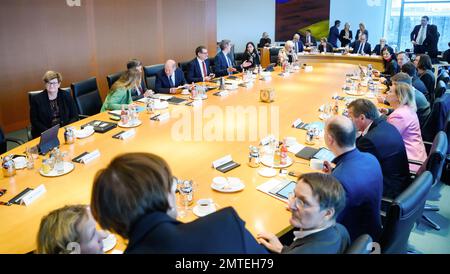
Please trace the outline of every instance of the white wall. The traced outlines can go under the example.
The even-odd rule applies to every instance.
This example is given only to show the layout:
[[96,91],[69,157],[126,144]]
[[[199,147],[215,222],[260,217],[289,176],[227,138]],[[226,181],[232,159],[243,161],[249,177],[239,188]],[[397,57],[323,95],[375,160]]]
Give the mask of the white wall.
[[355,36],[360,22],[364,23],[369,33],[369,41],[373,49],[379,42],[379,38],[383,37],[386,7],[386,0],[330,0],[330,27],[333,25],[335,20],[340,20],[341,22],[340,30],[343,29],[345,22],[349,23],[354,36]]
[[275,0],[217,0],[217,41],[221,41],[223,39],[230,39],[235,45],[235,52],[243,52],[245,48],[245,44],[250,41],[254,42],[257,46],[263,32],[267,32],[270,38],[274,41],[275,33]]

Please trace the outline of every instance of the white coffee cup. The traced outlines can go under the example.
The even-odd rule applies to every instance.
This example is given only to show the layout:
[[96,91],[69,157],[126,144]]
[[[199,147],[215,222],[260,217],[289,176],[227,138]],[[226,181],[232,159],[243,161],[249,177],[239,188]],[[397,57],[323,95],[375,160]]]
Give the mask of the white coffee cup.
[[209,199],[201,199],[197,201],[197,205],[198,213],[203,214],[208,214],[214,211],[214,203],[212,199],[208,198]]
[[217,188],[221,189],[225,187],[228,183],[228,180],[224,177],[216,177],[214,178],[213,179],[213,185]]
[[314,170],[323,170],[324,164],[324,160],[316,159],[314,158],[310,160],[310,167]]

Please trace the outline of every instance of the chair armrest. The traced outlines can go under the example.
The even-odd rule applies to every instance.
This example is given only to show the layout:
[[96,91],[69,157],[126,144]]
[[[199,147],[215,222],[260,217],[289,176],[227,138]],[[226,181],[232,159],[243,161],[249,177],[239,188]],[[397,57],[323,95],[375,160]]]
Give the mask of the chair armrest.
[[11,138],[11,137],[9,138],[5,138],[5,141],[8,142],[13,142],[19,145],[21,145],[25,143],[23,140],[15,138]]
[[433,143],[431,142],[426,141],[422,142],[424,143],[426,149],[427,155],[430,151]]
[[420,166],[423,165],[423,162],[415,160],[412,160],[408,159],[408,163],[411,164]]
[[78,116],[80,120],[90,117],[91,116],[80,114]]

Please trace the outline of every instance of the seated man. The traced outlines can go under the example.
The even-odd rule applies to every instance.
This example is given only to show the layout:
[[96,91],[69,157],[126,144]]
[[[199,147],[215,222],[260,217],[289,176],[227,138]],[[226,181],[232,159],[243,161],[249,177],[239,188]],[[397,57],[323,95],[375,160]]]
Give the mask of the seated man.
[[297,32],[293,37],[293,40],[292,40],[294,44],[294,51],[296,54],[300,52],[303,52],[304,50],[304,46],[301,40],[300,41],[300,36]]
[[210,63],[208,59],[208,50],[204,46],[200,46],[196,48],[195,54],[196,52],[196,57],[189,63],[187,75],[187,79],[186,79],[188,83],[210,81],[214,76],[211,71],[210,67]]
[[337,156],[333,161],[336,168],[332,169],[331,164],[325,160],[323,171],[336,177],[345,189],[346,193],[346,205],[344,209],[337,217],[337,221],[346,227],[351,237],[352,241],[363,234],[369,234],[375,242],[378,240],[381,232],[381,221],[380,210],[383,187],[383,177],[380,165],[377,160],[372,154],[359,151],[356,147],[356,133],[355,128],[351,120],[343,116],[334,116],[327,121],[325,128],[325,145]]
[[274,253],[297,254],[332,254],[343,253],[349,245],[350,241],[349,235],[345,227],[336,223],[336,217],[343,209],[345,205],[345,192],[342,186],[337,179],[330,175],[318,173],[301,174],[297,182],[293,195],[289,201],[289,208],[292,215],[290,219],[291,226],[300,230],[294,232],[294,241],[288,246],[283,246],[278,238],[272,233],[263,232],[258,234],[259,241],[268,249]]
[[165,64],[164,69],[157,73],[155,83],[155,88],[157,93],[175,94],[181,92],[180,86],[184,86],[186,83],[183,71],[179,68],[177,68],[177,63],[173,60],[168,60]]
[[333,53],[333,46],[332,44],[327,42],[327,38],[324,37],[320,39],[320,43],[318,49],[321,52],[329,53]]
[[302,39],[303,43],[306,47],[310,47],[318,45],[317,44],[316,39],[313,37],[310,29],[307,29],[305,33],[305,37]]
[[364,34],[360,36],[360,40],[354,42],[353,47],[352,45],[353,51],[352,53],[356,54],[360,54],[362,55],[371,53],[371,47],[370,43],[367,42],[367,39],[365,34]]
[[404,65],[409,62],[410,62],[410,59],[406,53],[407,52],[402,51],[398,53],[397,54],[397,61],[400,68],[401,69],[403,65]]
[[242,67],[247,67],[253,65],[249,62],[244,62],[241,66],[237,66],[234,59],[230,53],[231,51],[231,40],[222,40],[219,44],[221,50],[216,56],[214,61],[215,69],[215,74],[220,77],[230,75],[238,71],[242,71]]
[[422,80],[418,77],[416,68],[412,62],[408,62],[401,67],[401,72],[403,72],[409,75],[412,79],[412,84],[414,88],[422,93],[426,96],[428,95],[427,87],[425,85]]
[[396,198],[409,184],[409,165],[404,142],[402,137],[396,128],[381,117],[376,106],[370,100],[364,99],[357,99],[348,106],[349,117],[353,122],[357,130],[361,131],[361,136],[357,140],[356,146],[360,151],[370,153],[375,156],[380,164],[383,175],[383,196],[392,199]]
[[377,44],[372,52],[372,54],[373,54],[377,55],[382,56],[382,51],[384,47],[387,47],[390,53],[393,54],[394,54],[394,52],[393,48],[388,45],[387,42],[386,38],[381,38],[380,40],[380,44]]

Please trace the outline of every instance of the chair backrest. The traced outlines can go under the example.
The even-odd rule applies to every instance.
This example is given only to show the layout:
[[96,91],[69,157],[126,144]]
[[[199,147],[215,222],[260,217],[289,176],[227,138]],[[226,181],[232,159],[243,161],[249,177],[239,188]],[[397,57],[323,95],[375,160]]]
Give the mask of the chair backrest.
[[148,89],[155,90],[155,86],[156,74],[163,69],[164,69],[164,64],[155,64],[157,65],[145,66],[144,65],[143,71],[144,69],[144,73],[146,84]]
[[107,75],[106,79],[107,77],[108,88],[111,89],[112,85],[117,81],[124,72],[125,71],[120,71],[122,72],[119,72],[108,75]]
[[[29,91],[28,94],[29,106],[31,106],[31,103],[32,97],[37,95],[41,93],[42,92],[44,91],[42,90],[38,90],[34,91]],[[60,88],[65,91],[66,91],[67,95],[71,96],[71,89],[68,87],[64,88]]]
[[422,136],[424,141],[432,142],[434,138],[438,132],[444,130],[445,125],[446,121],[447,115],[450,111],[450,92],[446,92],[433,103],[431,112],[422,130]]
[[436,85],[435,94],[435,99],[440,98],[446,91],[446,85],[444,81],[440,80],[439,80]]
[[93,77],[86,80],[76,83],[72,83],[71,87],[74,99],[78,109],[78,113],[82,115],[86,115],[90,116],[96,114],[100,112],[102,106],[102,102],[95,77]]
[[243,63],[244,53],[242,52],[238,52],[240,53],[235,53],[234,58],[237,66],[239,66]]
[[180,62],[178,63],[178,67],[183,71],[185,79],[187,78],[188,68],[189,70],[189,65],[190,61],[185,61],[187,62]]
[[446,85],[449,83],[450,79],[450,77],[447,71],[445,70],[441,70],[440,74],[437,79],[437,81],[443,81],[445,84]]
[[270,62],[273,63],[278,63],[278,56],[280,49],[281,48],[270,48]]
[[381,252],[387,254],[407,254],[408,239],[415,223],[421,218],[427,197],[432,185],[433,177],[430,171],[426,171],[416,178],[411,185],[398,196],[389,207],[387,213],[383,230],[380,240]]
[[372,247],[373,241],[369,234],[363,234],[353,241],[351,245],[346,249],[345,254],[370,254],[372,250]]
[[2,154],[6,152],[7,150],[7,145],[4,133],[1,127],[0,128],[0,154]]
[[444,131],[440,131],[435,137],[431,148],[427,158],[417,172],[417,176],[426,171],[431,171],[433,178],[433,185],[439,182],[442,174],[442,170],[445,163],[447,157],[448,145],[448,140],[447,135]]

